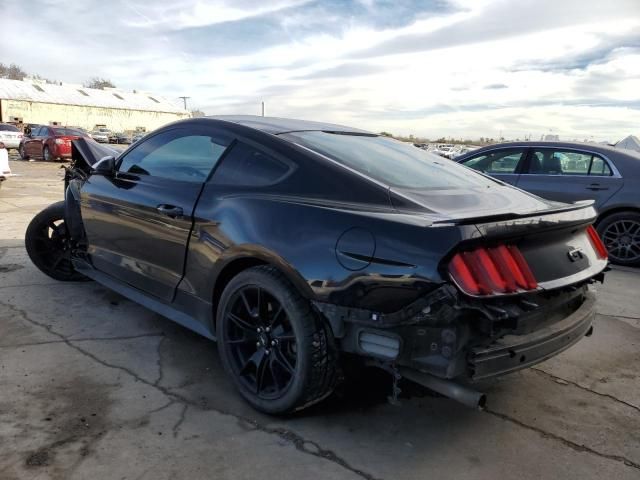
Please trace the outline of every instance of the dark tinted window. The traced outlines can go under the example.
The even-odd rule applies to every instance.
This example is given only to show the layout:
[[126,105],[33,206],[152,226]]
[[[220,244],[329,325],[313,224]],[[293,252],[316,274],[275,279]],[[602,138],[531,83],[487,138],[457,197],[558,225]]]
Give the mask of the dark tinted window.
[[65,128],[55,128],[54,130],[53,128],[54,135],[62,135],[79,136],[83,135],[83,133],[79,131],[73,129]]
[[494,181],[472,172],[456,163],[437,156],[415,147],[411,144],[376,135],[340,134],[318,131],[309,131],[285,134],[281,136],[306,147],[384,184],[394,187],[413,189],[438,189],[467,188],[476,186],[497,185]]
[[176,129],[161,133],[141,142],[122,159],[119,171],[142,175],[148,175],[184,181],[203,182],[226,148],[228,144],[226,140],[215,138],[207,133],[198,133],[184,129]]
[[590,170],[588,175],[607,176],[611,176],[612,174],[611,168],[609,166],[603,159],[597,156],[593,156]]
[[0,124],[0,131],[4,131],[19,132],[19,131],[15,126],[11,125],[4,124]]
[[529,163],[528,174],[577,176],[593,175],[608,176],[612,174],[611,170],[604,160],[600,157],[587,152],[579,152],[575,151],[549,148],[532,149],[531,159]]
[[274,158],[243,143],[237,143],[224,159],[214,174],[213,179],[213,183],[225,185],[257,186],[273,184],[285,175],[291,169],[288,165]]
[[485,173],[492,174],[511,174],[515,173],[523,157],[524,149],[502,149],[484,153],[461,162],[466,166]]

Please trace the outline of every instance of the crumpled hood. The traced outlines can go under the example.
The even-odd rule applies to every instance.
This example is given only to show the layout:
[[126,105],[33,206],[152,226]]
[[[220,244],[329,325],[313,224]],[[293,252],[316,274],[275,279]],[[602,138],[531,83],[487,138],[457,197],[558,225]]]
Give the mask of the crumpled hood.
[[117,157],[121,152],[117,150],[99,143],[92,139],[84,137],[81,137],[76,139],[72,140],[72,157],[73,161],[84,160],[87,164],[91,166],[101,159],[107,156]]

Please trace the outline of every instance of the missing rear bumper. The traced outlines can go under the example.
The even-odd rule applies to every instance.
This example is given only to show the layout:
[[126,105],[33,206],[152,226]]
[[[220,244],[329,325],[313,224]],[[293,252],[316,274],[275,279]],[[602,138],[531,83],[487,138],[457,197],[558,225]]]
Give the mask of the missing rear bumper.
[[510,373],[528,367],[552,357],[575,344],[582,338],[592,333],[592,323],[595,316],[595,298],[593,294],[588,293],[584,302],[577,310],[564,319],[544,329],[538,330],[526,335],[508,335],[485,347],[476,347],[471,350],[468,360],[471,368],[470,378],[474,381]]

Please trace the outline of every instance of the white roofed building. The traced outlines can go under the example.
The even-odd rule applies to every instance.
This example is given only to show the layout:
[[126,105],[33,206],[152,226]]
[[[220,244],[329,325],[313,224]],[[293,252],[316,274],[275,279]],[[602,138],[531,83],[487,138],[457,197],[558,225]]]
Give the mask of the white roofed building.
[[104,126],[116,132],[141,130],[150,131],[170,122],[190,117],[189,112],[176,102],[161,96],[138,91],[127,91],[115,88],[95,89],[86,88],[80,85],[50,83],[34,80],[16,80],[0,79],[0,122],[18,122],[47,125],[52,124],[81,127],[91,131],[97,126]]
[[637,137],[633,135],[629,135],[629,136],[618,142],[615,145],[616,148],[621,148],[635,151],[640,152],[640,141]]

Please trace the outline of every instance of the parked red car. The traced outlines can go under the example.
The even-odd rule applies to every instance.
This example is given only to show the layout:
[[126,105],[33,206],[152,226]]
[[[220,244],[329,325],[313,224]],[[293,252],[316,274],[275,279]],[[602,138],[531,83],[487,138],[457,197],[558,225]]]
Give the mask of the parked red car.
[[64,127],[34,126],[29,135],[25,135],[19,146],[19,152],[22,159],[26,160],[30,158],[41,158],[48,162],[56,159],[71,158],[71,141],[81,137],[87,137],[87,134],[81,131]]

